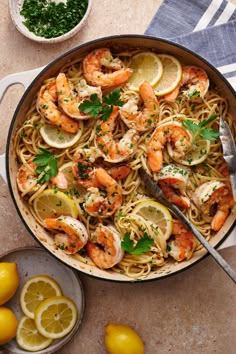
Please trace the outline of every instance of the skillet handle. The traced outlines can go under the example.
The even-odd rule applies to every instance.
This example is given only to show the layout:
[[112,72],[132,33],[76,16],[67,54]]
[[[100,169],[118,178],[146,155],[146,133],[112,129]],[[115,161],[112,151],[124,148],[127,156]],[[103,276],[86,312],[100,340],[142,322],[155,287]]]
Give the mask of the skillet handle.
[[39,73],[44,67],[40,67],[40,68],[33,69],[28,71],[11,74],[7,76],[6,76],[0,80],[0,102],[1,102],[3,98],[5,93],[10,86],[15,84],[19,84],[23,85],[25,89],[27,88],[32,81]]
[[5,153],[1,155],[0,156],[0,176],[2,177],[6,184],[7,184],[6,169],[6,164]]
[[[15,84],[19,84],[23,85],[25,90],[36,76],[37,76],[44,67],[38,67],[40,68],[33,69],[28,71],[11,74],[7,76],[6,76],[0,80],[0,104],[6,92],[9,87]],[[1,155],[0,156],[0,175],[7,184],[7,182],[6,172],[5,153]]]

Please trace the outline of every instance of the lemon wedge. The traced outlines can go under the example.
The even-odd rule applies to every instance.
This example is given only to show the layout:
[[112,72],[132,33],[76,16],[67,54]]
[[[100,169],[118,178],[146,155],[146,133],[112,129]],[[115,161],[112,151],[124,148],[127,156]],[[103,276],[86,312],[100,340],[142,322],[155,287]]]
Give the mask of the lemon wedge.
[[35,324],[34,320],[27,317],[27,316],[23,316],[20,321],[17,329],[16,340],[19,347],[25,350],[33,352],[42,350],[47,347],[51,344],[53,340],[45,337],[40,334],[35,325]]
[[179,83],[181,79],[182,73],[182,68],[180,62],[174,57],[170,55],[164,54],[159,54],[158,57],[162,63],[163,69],[163,73],[160,79],[153,87],[156,95],[159,96],[165,95],[169,93],[175,89]]
[[72,300],[66,297],[62,296],[54,296],[42,302],[37,308],[35,312],[35,323],[38,330],[42,335],[48,338],[55,339],[63,337],[71,331],[75,325],[78,316],[78,312],[76,306]]
[[129,79],[128,83],[130,84],[129,88],[132,90],[138,91],[140,86],[144,81],[148,81],[152,86],[156,84],[160,79],[162,75],[163,71],[162,61],[160,59],[155,53],[147,51],[134,55],[131,59],[130,68],[132,69],[132,73]]
[[67,162],[69,163],[66,163],[59,168],[59,171],[63,173],[67,180],[68,184],[66,191],[67,192],[69,196],[84,197],[87,192],[87,191],[83,186],[79,185],[75,179],[75,178],[72,171],[72,167],[73,163],[71,162]]
[[159,203],[151,199],[146,199],[139,202],[135,207],[132,212],[132,213],[137,214],[143,217],[143,218],[152,222],[160,228],[163,234],[163,236],[166,240],[170,237],[172,230],[172,217],[169,211],[166,207]]
[[20,302],[21,308],[24,314],[30,318],[34,319],[34,313],[39,304],[46,299],[53,296],[59,296],[63,294],[60,287],[56,281],[50,277],[45,275],[38,275],[30,278],[26,281],[21,291],[20,296]]
[[178,159],[176,157],[172,148],[171,144],[167,144],[167,149],[168,153],[172,159],[179,163],[183,165],[190,166],[196,165],[202,163],[207,157],[210,150],[210,141],[207,140],[198,136],[195,142],[192,146],[190,150],[185,154],[184,158]]
[[41,193],[34,199],[33,206],[35,213],[42,223],[45,218],[56,218],[62,215],[67,216],[71,216],[77,218],[79,213],[78,209],[74,201],[61,191],[56,191],[52,189],[47,189]]
[[82,134],[83,128],[83,122],[79,120],[79,127],[78,132],[74,134],[66,132],[63,130],[55,126],[47,124],[43,125],[40,129],[40,133],[43,139],[49,146],[61,149],[67,148],[75,144],[80,138]]

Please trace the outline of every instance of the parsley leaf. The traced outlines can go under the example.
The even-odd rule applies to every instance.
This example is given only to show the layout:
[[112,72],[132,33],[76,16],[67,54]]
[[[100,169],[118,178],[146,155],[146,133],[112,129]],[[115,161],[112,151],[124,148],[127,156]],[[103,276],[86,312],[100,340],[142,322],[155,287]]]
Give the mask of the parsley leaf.
[[134,241],[130,239],[130,236],[128,232],[127,231],[124,235],[124,237],[122,241],[121,242],[121,246],[123,250],[129,253],[131,253],[133,249],[133,247]]
[[207,119],[202,121],[198,124],[201,128],[206,126],[208,124],[214,120],[219,116],[217,115],[212,115]]
[[207,128],[206,125],[207,125],[218,117],[217,115],[213,115],[208,118],[209,119],[204,120],[197,124],[192,122],[192,121],[187,119],[187,120],[182,122],[183,127],[189,130],[193,133],[193,144],[198,136],[200,136],[205,139],[211,141],[215,141],[219,136],[219,131],[216,130],[211,128]]
[[150,251],[151,247],[154,242],[154,240],[148,237],[147,233],[145,231],[143,237],[139,239],[135,247],[134,246],[134,241],[130,239],[130,237],[129,233],[126,232],[122,241],[121,244],[122,249],[127,252],[134,255],[139,255],[144,253]]
[[215,141],[219,136],[219,132],[217,130],[209,128],[204,128],[200,133],[199,135],[203,138],[210,141]]
[[194,133],[196,133],[199,129],[198,124],[193,123],[191,120],[187,120],[182,122],[183,127],[189,130]]
[[113,109],[113,106],[104,106],[103,109],[102,113],[103,112],[102,120],[105,121],[108,119]]
[[36,169],[36,172],[39,176],[44,171],[44,175],[37,181],[40,185],[50,180],[50,178],[55,177],[58,173],[58,162],[56,157],[49,152],[49,151],[42,148],[38,148],[40,153],[32,160],[38,165]]
[[109,105],[122,106],[124,105],[124,102],[120,100],[120,90],[118,89],[116,89],[113,91],[108,95],[103,98],[103,102]]
[[97,117],[102,111],[102,104],[99,99],[97,94],[93,94],[90,96],[90,100],[85,100],[79,105],[79,109],[84,113],[91,115],[93,117]]
[[89,114],[93,117],[97,117],[100,114],[102,114],[102,121],[106,121],[110,115],[113,109],[113,106],[123,106],[124,102],[120,100],[120,93],[119,89],[116,89],[113,91],[108,95],[103,97],[103,101],[101,102],[97,94],[93,94],[91,95],[89,100],[85,100],[79,105],[79,109],[84,113]]

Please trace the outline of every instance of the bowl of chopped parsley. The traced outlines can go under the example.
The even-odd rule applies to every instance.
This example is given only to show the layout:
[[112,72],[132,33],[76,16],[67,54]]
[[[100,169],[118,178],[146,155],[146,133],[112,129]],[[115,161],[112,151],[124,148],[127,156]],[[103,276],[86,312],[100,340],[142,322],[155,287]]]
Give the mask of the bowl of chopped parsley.
[[32,40],[42,43],[53,43],[60,42],[72,37],[74,35],[82,28],[89,14],[92,4],[92,0],[9,0],[9,9],[12,20],[18,30],[24,35]]

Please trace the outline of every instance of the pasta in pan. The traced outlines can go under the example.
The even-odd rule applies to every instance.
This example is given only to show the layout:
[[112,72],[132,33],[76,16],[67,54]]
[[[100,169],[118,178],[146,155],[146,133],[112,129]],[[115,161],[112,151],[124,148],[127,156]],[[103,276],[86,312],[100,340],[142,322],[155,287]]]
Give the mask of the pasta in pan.
[[[218,134],[219,116],[223,117],[229,125],[234,136],[236,136],[236,125],[229,113],[226,99],[218,95],[217,88],[209,86],[209,80],[203,69],[180,63],[181,75],[173,90],[162,94],[160,83],[166,73],[164,54],[160,55],[150,52],[141,52],[143,56],[154,55],[164,71],[156,83],[151,84],[144,79],[139,85],[135,83],[133,63],[139,52],[111,53],[106,47],[94,51],[61,69],[57,76],[47,79],[28,111],[24,123],[17,131],[14,145],[19,164],[17,183],[21,195],[28,203],[35,220],[50,231],[56,246],[82,262],[92,264],[103,269],[111,269],[133,278],[139,278],[147,275],[173,258],[178,262],[190,258],[200,245],[189,231],[163,206],[149,197],[140,179],[138,171],[142,167],[149,173],[162,189],[167,199],[179,206],[188,218],[208,240],[221,228],[234,203],[226,164],[224,160]],[[172,60],[171,56],[166,55],[168,60]]]

